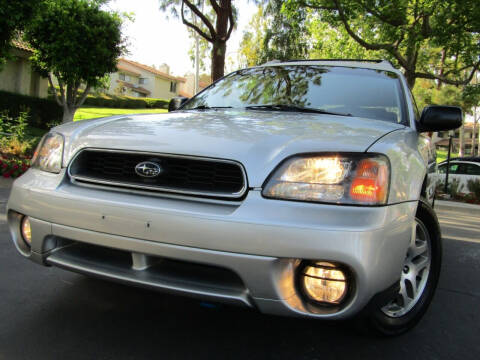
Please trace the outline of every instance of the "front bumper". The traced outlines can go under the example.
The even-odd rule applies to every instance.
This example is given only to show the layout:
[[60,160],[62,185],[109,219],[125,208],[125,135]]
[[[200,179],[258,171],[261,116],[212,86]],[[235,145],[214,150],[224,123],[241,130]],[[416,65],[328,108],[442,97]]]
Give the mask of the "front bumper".
[[[8,219],[11,233],[18,250],[25,256],[41,264],[58,266],[71,270],[135,285],[181,294],[255,307],[266,313],[336,319],[352,316],[364,308],[374,295],[388,288],[398,280],[410,238],[417,203],[409,202],[381,207],[361,207],[315,204],[264,199],[259,190],[251,190],[242,202],[222,202],[197,199],[183,199],[91,188],[71,184],[64,174],[54,175],[31,169],[14,183],[8,205]],[[295,272],[301,260],[321,260],[340,263],[350,268],[354,286],[347,301],[339,307],[313,307],[305,303],[295,287]],[[30,250],[22,244],[19,232],[20,213],[31,217],[32,245]]]

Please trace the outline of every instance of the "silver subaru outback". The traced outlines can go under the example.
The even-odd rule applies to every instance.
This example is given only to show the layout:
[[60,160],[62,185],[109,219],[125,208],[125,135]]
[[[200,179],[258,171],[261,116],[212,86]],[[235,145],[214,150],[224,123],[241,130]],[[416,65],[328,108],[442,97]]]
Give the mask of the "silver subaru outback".
[[32,169],[14,182],[8,205],[8,223],[17,252],[36,263],[155,290],[255,308],[265,313],[322,319],[345,319],[354,317],[370,328],[384,334],[400,334],[416,324],[431,302],[439,277],[442,253],[440,228],[432,208],[434,183],[429,180],[428,168],[436,159],[426,132],[457,128],[463,119],[459,107],[426,107],[420,116],[402,73],[384,61],[316,61],[275,62],[230,73],[190,99],[176,98],[171,101],[169,114],[129,115],[66,124],[52,129],[42,140],[34,156]]

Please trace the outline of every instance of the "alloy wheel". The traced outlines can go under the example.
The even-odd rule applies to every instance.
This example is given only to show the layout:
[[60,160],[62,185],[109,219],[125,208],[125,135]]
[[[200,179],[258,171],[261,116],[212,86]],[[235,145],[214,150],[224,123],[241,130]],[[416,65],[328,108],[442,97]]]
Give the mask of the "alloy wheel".
[[396,298],[382,308],[382,312],[388,316],[396,318],[404,315],[410,311],[418,302],[422,295],[426,287],[430,271],[431,259],[431,241],[427,227],[416,217],[412,230],[411,240],[407,252],[402,271],[400,282],[400,290]]

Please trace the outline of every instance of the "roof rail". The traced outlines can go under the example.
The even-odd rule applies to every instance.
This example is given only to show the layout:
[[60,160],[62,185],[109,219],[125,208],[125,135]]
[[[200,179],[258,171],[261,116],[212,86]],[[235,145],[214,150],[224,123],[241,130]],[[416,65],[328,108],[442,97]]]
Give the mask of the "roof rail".
[[274,60],[267,62],[261,65],[273,64],[278,63],[299,62],[317,62],[315,61],[336,62],[340,61],[349,62],[362,62],[381,63],[388,64],[393,67],[394,67],[392,63],[390,61],[382,59],[345,59],[338,58],[334,59],[294,59],[282,61],[278,60]]
[[277,59],[273,59],[273,60],[268,61],[262,64],[263,65],[274,64],[284,62],[282,61]]

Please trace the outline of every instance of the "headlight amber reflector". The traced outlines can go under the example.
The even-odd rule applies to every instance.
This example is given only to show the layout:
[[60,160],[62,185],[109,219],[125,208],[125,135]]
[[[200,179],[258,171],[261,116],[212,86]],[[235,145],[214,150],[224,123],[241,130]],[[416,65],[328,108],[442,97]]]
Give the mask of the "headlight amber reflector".
[[324,262],[317,262],[306,266],[301,273],[301,282],[303,287],[303,291],[309,300],[316,302],[334,305],[340,304],[346,297],[348,289],[347,277],[343,270],[330,263]]
[[389,181],[389,163],[387,158],[382,155],[348,154],[340,155],[299,156],[288,159],[281,164],[273,173],[266,184],[262,193],[265,197],[270,198],[346,204],[379,205],[385,204],[387,200]]
[[54,132],[49,132],[51,133],[47,133],[40,143],[35,152],[32,161],[32,167],[37,168],[44,171],[55,173],[59,173],[61,171],[63,156],[64,143],[64,139],[62,135]]

